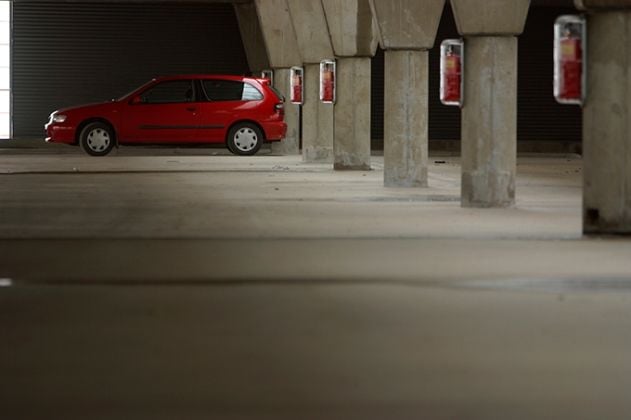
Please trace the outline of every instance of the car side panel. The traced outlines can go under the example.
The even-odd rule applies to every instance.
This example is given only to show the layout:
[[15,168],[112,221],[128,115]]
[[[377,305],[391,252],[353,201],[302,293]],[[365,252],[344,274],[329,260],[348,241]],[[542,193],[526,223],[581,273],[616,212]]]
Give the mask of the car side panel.
[[194,142],[197,137],[198,117],[198,103],[174,103],[172,104],[127,104],[121,113],[121,121],[119,133],[120,141],[126,143],[165,143]]
[[260,101],[218,101],[216,102],[205,102],[199,104],[199,126],[198,137],[200,141],[212,143],[222,143],[226,140],[227,132],[231,125],[237,121],[250,120],[257,122],[259,120],[258,109]]

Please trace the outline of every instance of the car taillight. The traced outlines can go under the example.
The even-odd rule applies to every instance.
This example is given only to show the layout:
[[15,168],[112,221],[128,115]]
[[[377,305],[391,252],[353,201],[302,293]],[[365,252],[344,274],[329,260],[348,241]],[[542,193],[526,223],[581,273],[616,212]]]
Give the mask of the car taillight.
[[277,103],[274,108],[277,113],[278,113],[282,116],[284,116],[284,104],[282,103]]

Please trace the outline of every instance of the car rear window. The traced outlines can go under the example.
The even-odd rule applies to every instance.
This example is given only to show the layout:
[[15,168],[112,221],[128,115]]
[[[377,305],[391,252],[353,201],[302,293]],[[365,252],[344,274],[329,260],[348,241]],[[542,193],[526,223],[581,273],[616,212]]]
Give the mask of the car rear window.
[[223,80],[203,80],[202,85],[208,100],[213,101],[255,101],[263,99],[263,94],[255,87],[247,83],[235,81]]

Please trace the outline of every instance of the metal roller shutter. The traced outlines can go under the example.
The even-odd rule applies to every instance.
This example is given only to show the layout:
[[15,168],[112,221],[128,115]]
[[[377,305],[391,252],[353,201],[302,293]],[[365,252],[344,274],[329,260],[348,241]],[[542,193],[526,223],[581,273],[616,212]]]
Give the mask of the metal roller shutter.
[[225,73],[246,74],[249,70],[232,4],[208,3],[145,3],[52,2],[15,2],[13,9],[13,43],[12,72],[14,137],[41,137],[44,124],[50,112],[57,108],[85,103],[102,101],[121,96],[141,84],[158,75],[197,73]]

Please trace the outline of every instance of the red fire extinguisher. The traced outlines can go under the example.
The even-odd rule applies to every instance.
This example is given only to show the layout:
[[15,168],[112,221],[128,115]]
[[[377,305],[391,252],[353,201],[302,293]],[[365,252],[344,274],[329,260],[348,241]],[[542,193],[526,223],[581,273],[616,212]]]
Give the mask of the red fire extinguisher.
[[320,98],[322,102],[327,103],[334,103],[336,99],[335,94],[335,62],[331,60],[324,60],[320,66]]
[[453,52],[448,52],[445,58],[445,86],[444,101],[449,102],[459,102],[461,95],[461,57]]
[[581,90],[582,80],[582,42],[579,37],[569,35],[564,37],[560,40],[561,58],[561,72],[562,82],[560,85],[560,97],[567,99],[580,99],[582,94]]
[[464,44],[462,40],[458,39],[446,39],[441,44],[441,57],[440,80],[440,100],[444,105],[455,106],[462,106],[462,93],[463,61]]
[[292,86],[293,84],[292,101],[294,103],[302,103],[302,82],[301,78],[299,74],[294,74],[293,79],[293,81]]
[[554,95],[557,101],[562,104],[571,104],[582,105],[584,100],[586,79],[584,74],[585,70],[586,26],[586,21],[583,16],[573,15],[563,15],[556,19],[554,27]]

